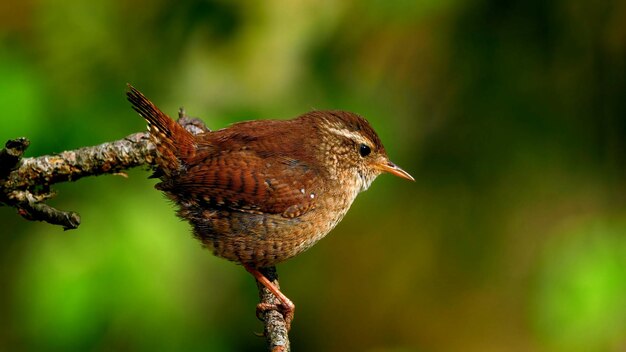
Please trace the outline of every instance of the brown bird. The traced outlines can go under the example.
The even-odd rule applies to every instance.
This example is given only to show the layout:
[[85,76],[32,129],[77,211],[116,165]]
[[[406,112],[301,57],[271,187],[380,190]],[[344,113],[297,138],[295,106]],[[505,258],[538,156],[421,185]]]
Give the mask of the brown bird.
[[[285,321],[289,327],[296,306],[260,272],[259,268],[272,266],[295,256],[308,249],[332,230],[345,215],[358,193],[367,189],[378,175],[385,172],[413,181],[413,177],[390,161],[377,134],[365,119],[354,113],[343,111],[313,111],[290,120],[264,120],[241,122],[220,130],[193,135],[161,111],[136,89],[129,85],[127,96],[133,107],[148,123],[151,138],[157,149],[155,176],[162,180],[156,186],[178,205],[178,215],[192,225],[196,237],[217,256],[239,263],[280,300]],[[278,308],[259,305],[259,309]]]

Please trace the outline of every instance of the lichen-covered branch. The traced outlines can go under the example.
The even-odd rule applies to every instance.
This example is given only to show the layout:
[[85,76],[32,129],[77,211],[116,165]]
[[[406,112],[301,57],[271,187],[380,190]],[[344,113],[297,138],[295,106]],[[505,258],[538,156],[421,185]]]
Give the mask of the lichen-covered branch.
[[[120,140],[105,143],[95,146],[85,147],[52,155],[23,158],[23,154],[31,143],[27,138],[10,139],[0,151],[0,206],[8,206],[16,208],[18,214],[28,220],[42,221],[61,226],[66,230],[77,228],[80,224],[80,217],[76,212],[56,209],[44,202],[57,194],[50,188],[53,184],[77,180],[83,177],[107,174],[119,174],[128,169],[142,165],[149,165],[154,161],[155,148],[146,131],[132,134]],[[271,351],[289,351],[289,343],[286,326],[282,314],[276,311],[265,311],[261,317],[265,325],[265,334]],[[178,122],[191,132],[197,134],[208,130],[201,120],[187,117],[181,107]],[[259,289],[261,303],[276,304],[274,296],[261,285]],[[265,274],[278,286],[275,268],[269,268]]]
[[[267,339],[269,351],[276,352],[290,352],[290,343],[288,337],[288,332],[286,323],[281,313],[275,310],[268,310],[260,314],[259,318],[263,321],[265,326],[264,333]],[[281,303],[265,286],[257,281],[257,285],[259,292],[260,301],[263,303],[268,303],[274,305],[280,305]],[[260,269],[261,273],[279,288],[278,275],[274,266]]]
[[51,224],[60,225],[65,229],[76,229],[80,223],[80,218],[77,213],[58,210],[43,202],[55,195],[50,189],[51,185],[61,182],[74,181],[86,176],[93,176],[116,173],[151,162],[153,157],[154,147],[150,142],[148,132],[131,134],[123,139],[94,146],[86,147],[53,155],[48,155],[29,158],[21,158],[29,143],[28,139],[20,138],[8,141],[4,149],[0,150],[0,205],[7,205],[17,208],[20,215],[29,220],[44,221]]

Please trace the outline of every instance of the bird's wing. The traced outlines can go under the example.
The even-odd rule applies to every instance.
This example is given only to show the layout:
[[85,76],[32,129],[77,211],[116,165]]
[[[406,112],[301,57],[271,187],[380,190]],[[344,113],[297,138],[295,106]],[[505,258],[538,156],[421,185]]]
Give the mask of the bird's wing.
[[174,180],[162,182],[162,189],[168,191],[168,187],[175,193],[187,199],[193,200],[205,205],[209,208],[225,208],[247,212],[258,212],[280,214],[289,218],[297,217],[314,208],[318,197],[319,170],[311,167],[310,163],[284,156],[260,153],[247,149],[236,151],[230,151],[226,153],[200,152],[182,173]]

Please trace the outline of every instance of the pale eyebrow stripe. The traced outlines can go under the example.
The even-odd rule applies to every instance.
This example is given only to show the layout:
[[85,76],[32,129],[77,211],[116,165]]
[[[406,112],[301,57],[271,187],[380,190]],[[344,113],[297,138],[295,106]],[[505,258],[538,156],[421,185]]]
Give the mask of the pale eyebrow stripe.
[[370,147],[374,145],[368,140],[361,135],[361,134],[344,129],[337,129],[329,126],[328,130],[333,133],[337,135],[345,137],[349,139],[354,140],[360,143],[366,144]]

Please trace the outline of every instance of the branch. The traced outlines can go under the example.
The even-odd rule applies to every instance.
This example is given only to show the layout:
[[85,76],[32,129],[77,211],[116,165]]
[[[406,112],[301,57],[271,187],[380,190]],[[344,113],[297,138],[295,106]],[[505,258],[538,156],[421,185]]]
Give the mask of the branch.
[[[290,344],[288,336],[288,332],[286,324],[282,314],[275,310],[268,310],[260,314],[259,318],[263,321],[265,326],[264,333],[267,339],[268,347],[269,351],[276,352],[290,352]],[[272,305],[280,305],[281,303],[267,288],[257,281],[257,286],[259,291],[259,295],[261,303],[266,303]],[[259,269],[263,275],[279,288],[278,275],[274,266],[270,267]]]
[[[122,171],[146,164],[150,165],[154,161],[155,147],[151,141],[148,132],[138,132],[119,140],[51,155],[27,158],[22,157],[31,142],[25,138],[10,139],[0,151],[0,206],[8,206],[16,208],[19,215],[30,221],[42,221],[55,225],[60,225],[66,230],[77,228],[80,224],[80,216],[72,211],[65,211],[54,208],[44,202],[57,194],[49,187],[57,183],[75,181],[83,177],[107,174],[118,174],[125,175]],[[289,342],[285,322],[281,313],[272,310],[264,312],[259,318],[265,323],[265,335],[271,352],[289,352]],[[209,131],[200,119],[187,117],[181,107],[178,122],[193,134],[197,134]],[[276,304],[276,298],[260,284],[259,295],[262,303]],[[266,269],[264,274],[278,286],[278,278],[274,267]]]
[[80,222],[80,218],[77,213],[58,210],[42,202],[55,196],[50,189],[51,184],[77,180],[83,177],[114,173],[151,162],[153,158],[154,146],[149,141],[148,132],[132,134],[121,140],[106,143],[96,146],[86,147],[53,155],[48,155],[31,158],[21,158],[29,143],[26,137],[8,141],[5,146],[0,152],[0,203],[17,208],[20,215],[29,220],[44,221],[53,224],[62,226],[65,230],[78,228]]
[[[120,140],[52,155],[29,158],[21,158],[30,143],[27,138],[10,139],[0,153],[0,206],[5,205],[17,208],[19,214],[29,220],[42,221],[61,226],[66,230],[78,228],[81,218],[76,212],[58,210],[44,203],[48,199],[54,197],[55,193],[50,190],[50,186],[56,183],[74,181],[87,176],[96,176],[104,174],[120,174],[124,175],[122,171],[138,166],[152,163],[154,159],[155,147],[150,141],[148,132],[140,132],[128,136]],[[196,135],[208,130],[200,119],[187,117],[182,109],[179,112],[179,123]]]

